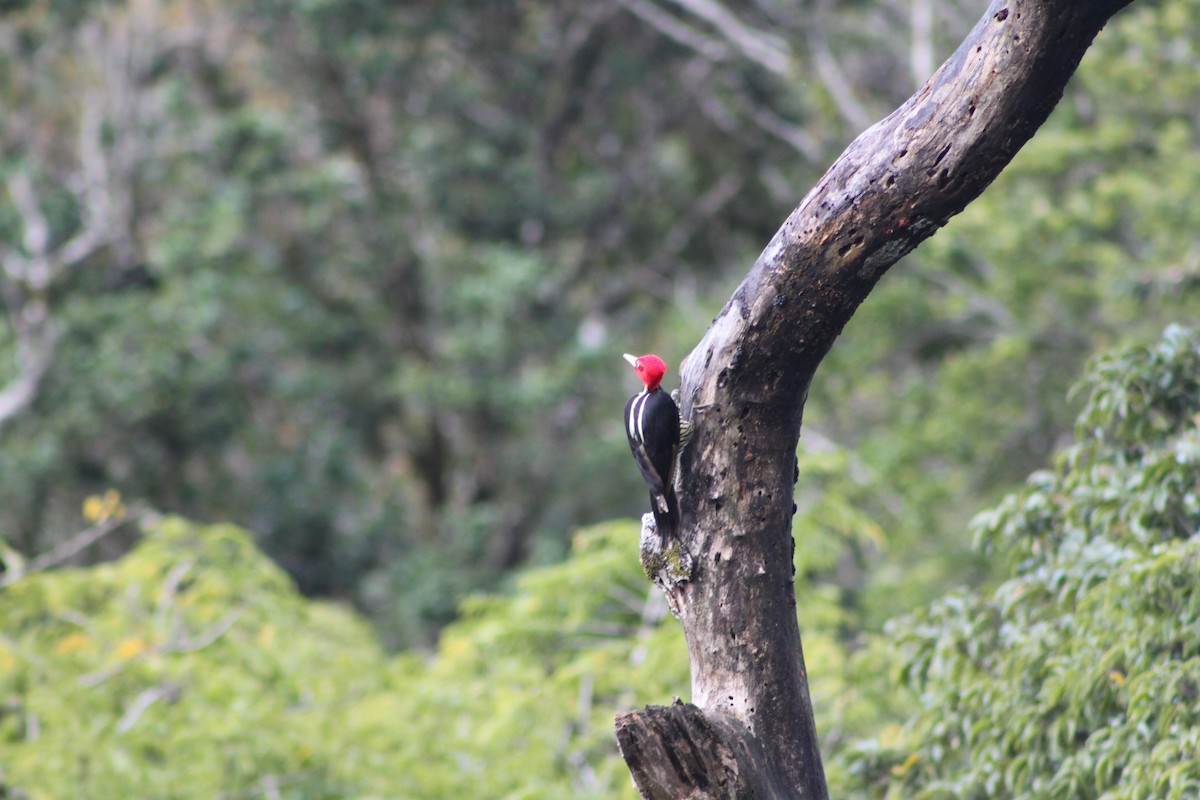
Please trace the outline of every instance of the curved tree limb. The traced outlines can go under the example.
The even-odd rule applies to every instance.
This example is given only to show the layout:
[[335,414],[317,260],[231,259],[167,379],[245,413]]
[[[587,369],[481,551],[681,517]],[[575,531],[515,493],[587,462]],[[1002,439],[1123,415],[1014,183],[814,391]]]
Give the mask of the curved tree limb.
[[618,742],[643,797],[825,798],[827,794],[809,696],[793,591],[793,542],[790,535],[795,457],[804,402],[813,373],[848,320],[887,269],[962,210],[989,185],[1050,114],[1083,55],[1108,19],[1132,0],[994,0],[968,37],[927,83],[902,106],[856,139],[787,219],[681,369],[683,415],[696,422],[696,434],[683,459],[679,488],[682,533],[691,564],[689,580],[661,581],[685,630],[691,662],[693,705],[648,708],[618,718]]
[[108,167],[103,146],[103,118],[97,93],[89,91],[83,98],[78,148],[80,167],[75,178],[80,188],[75,192],[83,210],[80,229],[62,243],[54,242],[50,224],[42,209],[42,201],[28,169],[17,169],[4,182],[22,232],[19,248],[0,244],[0,301],[8,315],[12,335],[15,340],[18,372],[0,391],[0,431],[35,401],[54,359],[58,333],[50,302],[51,287],[112,241],[113,237],[108,217]]

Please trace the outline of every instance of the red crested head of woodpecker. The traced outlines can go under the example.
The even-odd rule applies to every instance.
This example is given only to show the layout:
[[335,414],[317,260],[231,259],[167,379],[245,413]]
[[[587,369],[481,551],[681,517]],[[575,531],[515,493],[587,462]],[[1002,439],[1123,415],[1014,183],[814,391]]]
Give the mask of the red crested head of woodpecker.
[[649,354],[638,357],[628,354],[623,354],[624,359],[633,367],[635,372],[644,383],[647,391],[653,391],[659,388],[668,365],[657,355]]

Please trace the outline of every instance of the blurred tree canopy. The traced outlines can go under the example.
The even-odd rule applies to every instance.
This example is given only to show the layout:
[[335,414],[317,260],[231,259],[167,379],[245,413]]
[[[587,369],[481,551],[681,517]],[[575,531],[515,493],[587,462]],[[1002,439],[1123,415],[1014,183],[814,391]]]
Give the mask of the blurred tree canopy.
[[[444,2],[152,0],[0,2],[0,558],[0,786],[14,796],[634,797],[611,736],[612,711],[686,692],[689,674],[678,630],[639,570],[632,516],[645,503],[617,418],[629,390],[621,351],[660,351],[675,368],[785,214],[845,142],[917,88],[978,15],[967,0],[866,0],[854,3]],[[1098,358],[1071,403],[1066,392],[1092,355],[1197,316],[1200,161],[1200,0],[1142,0],[1099,37],[1055,114],[992,189],[890,274],[848,326],[813,383],[802,441],[795,527],[798,607],[831,788],[838,797],[1189,797],[1196,793],[1196,424],[1200,343],[1193,329],[1170,328],[1160,343]],[[81,520],[115,515],[122,499],[173,514],[103,536],[60,571],[28,571],[78,543]]]
[[[46,550],[73,529],[80,500],[107,487],[197,519],[235,519],[258,532],[266,549],[311,593],[350,596],[373,613],[394,641],[414,641],[452,615],[456,598],[530,558],[558,558],[571,525],[638,510],[612,408],[620,406],[621,351],[652,347],[669,352],[702,330],[711,298],[749,258],[824,155],[862,120],[845,121],[825,84],[794,90],[789,80],[810,55],[799,23],[780,9],[750,9],[740,46],[712,20],[666,14],[643,3],[378,4],[355,0],[303,3],[146,2],[7,5],[1,18],[8,114],[0,125],[3,254],[8,321],[0,346],[11,388],[0,455],[0,529],[27,554]],[[851,78],[807,27],[828,71],[844,84]],[[795,46],[762,31],[785,22],[797,33]],[[823,26],[852,31],[852,19],[822,13]],[[902,97],[910,82],[899,78],[879,88]],[[895,14],[886,8],[855,11],[868,18]],[[112,538],[110,556],[129,544]]]
[[[574,527],[642,510],[616,417],[626,392],[622,350],[684,354],[788,209],[847,140],[914,90],[975,20],[966,0],[879,0],[850,4],[554,2],[424,3],[135,0],[5,4],[0,10],[0,89],[8,111],[0,121],[0,477],[0,535],[28,558],[49,551],[77,530],[80,503],[106,489],[200,521],[232,520],[247,528],[308,594],[348,598],[368,613],[389,645],[428,644],[468,591],[495,586],[518,565],[558,560]],[[1197,0],[1136,4],[1100,37],[1055,116],[994,187],[887,279],[853,321],[814,382],[803,439],[814,466],[800,509],[837,486],[822,513],[854,509],[874,521],[871,538],[846,536],[828,578],[853,618],[845,636],[988,571],[957,535],[973,510],[998,498],[1065,441],[1073,412],[1063,400],[1068,383],[1095,348],[1157,329],[1196,305],[1196,211],[1184,201],[1200,178]],[[89,550],[88,558],[117,557],[138,538],[132,527]]]
[[[723,263],[738,263],[773,216],[760,175],[789,146],[762,128],[750,142],[718,124],[750,109],[752,66],[702,58],[616,4],[564,9],[546,5],[444,3],[413,8],[356,2],[310,3],[141,2],[9,5],[3,10],[5,119],[0,125],[5,191],[0,197],[7,318],[0,377],[11,378],[0,463],[0,529],[27,553],[43,552],[72,530],[81,498],[108,487],[197,518],[238,520],[258,530],[266,547],[310,592],[353,596],[402,641],[449,617],[462,591],[489,583],[541,547],[546,559],[561,554],[562,532],[576,522],[634,510],[631,478],[607,467],[621,457],[620,439],[605,410],[616,355],[635,346],[611,331],[641,329],[640,340],[670,336],[658,311],[718,280]],[[699,107],[705,63],[728,84]]]

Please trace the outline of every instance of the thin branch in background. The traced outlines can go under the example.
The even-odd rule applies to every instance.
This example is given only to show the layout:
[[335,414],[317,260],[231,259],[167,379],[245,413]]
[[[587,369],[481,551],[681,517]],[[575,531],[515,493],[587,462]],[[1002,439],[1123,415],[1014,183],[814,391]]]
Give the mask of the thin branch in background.
[[749,109],[750,118],[760,128],[791,147],[809,162],[817,162],[823,154],[823,148],[819,141],[803,128],[782,118],[766,105]]
[[81,687],[89,688],[97,686],[107,681],[122,671],[129,662],[128,660],[121,660],[113,663],[97,671],[80,676],[77,681]]
[[[163,581],[155,611],[155,626],[158,630],[163,631],[173,628],[178,624],[177,606],[175,602],[179,586],[185,576],[193,567],[195,562],[191,559],[186,559],[174,565],[168,572]],[[171,639],[175,637],[173,630]]]
[[707,22],[746,58],[778,76],[787,76],[791,71],[793,60],[792,52],[786,40],[776,35],[755,29],[745,24],[727,8],[714,0],[672,0],[675,4],[692,15]]
[[0,392],[0,429],[34,402],[53,361],[58,331],[47,296],[52,285],[84,262],[112,239],[107,186],[108,174],[103,145],[102,116],[96,92],[88,92],[84,99],[78,148],[81,168],[74,182],[83,217],[80,229],[65,242],[56,245],[33,180],[27,170],[18,170],[7,179],[7,192],[21,222],[21,250],[6,248],[0,251],[5,285],[1,285],[16,344],[20,372]]
[[23,569],[10,574],[5,574],[0,580],[0,588],[10,585],[26,575],[45,570],[64,563],[85,549],[122,526],[139,520],[151,510],[145,504],[135,504],[123,514],[99,521],[59,545],[51,551],[31,560]]
[[856,95],[852,82],[843,69],[830,47],[821,22],[824,13],[819,12],[813,15],[813,25],[810,30],[807,39],[812,56],[813,65],[840,115],[847,124],[856,129],[865,129],[871,126],[875,119]]
[[169,682],[148,689],[140,693],[129,706],[116,725],[116,732],[125,733],[132,729],[146,710],[154,703],[161,699],[172,703],[181,696],[181,688],[177,683]]
[[25,269],[22,274],[13,276],[43,288],[48,284],[48,277],[33,269],[36,262],[43,262],[49,248],[50,236],[48,223],[42,211],[27,170],[22,169],[15,172],[8,180],[8,193],[21,220],[23,230],[22,245],[29,259],[25,261]]
[[664,235],[660,248],[651,261],[666,271],[673,271],[683,252],[699,233],[707,229],[711,224],[713,218],[735,198],[744,185],[741,175],[730,173],[722,176],[691,204],[686,215]]
[[272,774],[265,775],[253,786],[244,790],[217,795],[215,800],[246,800],[262,798],[269,800],[278,800],[282,797],[281,790],[295,786],[299,786],[318,777],[316,773],[311,771],[304,771],[281,776]]
[[17,337],[18,360],[20,368],[19,374],[0,390],[0,430],[10,421],[31,405],[36,398],[41,385],[52,363],[57,329],[46,320],[43,336],[22,335],[18,330]]
[[667,37],[680,44],[693,50],[707,61],[714,62],[725,60],[729,54],[728,48],[718,40],[684,23],[645,0],[618,0],[619,4]]
[[914,88],[921,86],[933,72],[937,65],[934,58],[933,39],[933,0],[912,0],[910,12],[911,32],[911,40],[909,64]]
[[242,617],[246,609],[242,606],[225,614],[206,631],[194,637],[181,637],[167,649],[174,652],[189,653],[204,649],[215,642],[233,627],[236,622]]
[[27,709],[25,715],[25,740],[31,742],[37,740],[40,735],[40,723],[39,718],[33,709]]

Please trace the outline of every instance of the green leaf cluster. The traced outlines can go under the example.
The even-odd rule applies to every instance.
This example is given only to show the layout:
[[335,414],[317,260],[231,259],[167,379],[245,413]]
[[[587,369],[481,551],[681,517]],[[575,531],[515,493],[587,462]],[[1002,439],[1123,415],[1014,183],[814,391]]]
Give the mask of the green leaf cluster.
[[639,571],[633,523],[610,524],[577,533],[572,561],[524,574],[508,596],[476,596],[442,637],[436,654],[385,657],[364,622],[334,605],[304,600],[287,577],[254,547],[247,533],[230,526],[199,526],[171,517],[148,525],[144,541],[125,558],[107,565],[24,576],[6,589],[0,619],[0,761],[8,790],[32,798],[152,796],[178,798],[252,797],[323,798],[348,797],[636,797],[611,735],[613,711],[681,693],[689,682],[681,633]]
[[954,593],[889,628],[903,663],[900,678],[920,698],[921,710],[910,720],[904,740],[886,747],[877,742],[847,752],[845,759],[867,796],[933,798],[1191,798],[1200,790],[1200,598],[1194,590],[1200,567],[1200,330],[1170,327],[1155,346],[1130,348],[1098,359],[1078,388],[1083,400],[1076,443],[1061,453],[1054,469],[1034,473],[1024,488],[975,518],[973,526],[983,552],[1007,565],[1008,579],[991,591]]
[[[576,534],[570,561],[521,574],[510,594],[472,597],[464,605],[462,618],[443,631],[436,655],[427,662],[414,655],[398,658],[397,695],[361,707],[363,723],[377,727],[385,751],[397,755],[405,780],[401,784],[412,797],[447,798],[637,797],[616,748],[612,725],[614,712],[686,694],[690,682],[683,636],[656,590],[648,590],[637,556],[636,525],[625,521],[587,529]],[[382,775],[370,786],[375,794],[396,786],[394,775]]]
[[281,570],[256,551],[245,532],[230,526],[197,527],[174,518],[155,523],[142,543],[121,561],[95,567],[26,576],[5,589],[0,621],[0,696],[3,707],[0,750],[4,781],[22,796],[41,798],[150,796],[168,798],[261,796],[276,790],[295,798],[342,798],[349,787],[328,752],[327,733],[340,720],[343,706],[378,688],[384,660],[366,625],[334,606],[302,600]]
[[[5,589],[0,619],[0,759],[9,791],[34,799],[96,796],[333,798],[337,797],[488,798],[637,797],[612,734],[614,712],[689,694],[690,679],[684,640],[660,593],[646,582],[639,565],[634,521],[604,524],[576,532],[569,560],[522,573],[506,593],[471,595],[432,653],[384,654],[361,619],[333,604],[303,599],[287,577],[253,546],[249,534],[231,526],[204,526],[171,517],[147,524],[141,543],[124,558],[107,564],[24,576]],[[878,643],[846,639],[853,619],[835,584],[820,578],[839,561],[840,542],[875,535],[870,523],[845,508],[813,502],[804,513],[819,522],[806,526],[796,566],[808,577],[797,596],[814,696],[826,746],[835,749],[878,728],[881,717],[895,702],[866,688],[879,656]],[[838,472],[815,459],[804,467],[814,481]]]

